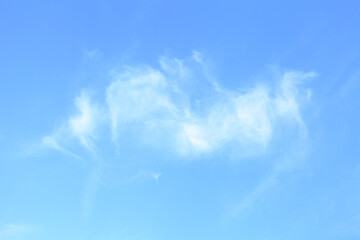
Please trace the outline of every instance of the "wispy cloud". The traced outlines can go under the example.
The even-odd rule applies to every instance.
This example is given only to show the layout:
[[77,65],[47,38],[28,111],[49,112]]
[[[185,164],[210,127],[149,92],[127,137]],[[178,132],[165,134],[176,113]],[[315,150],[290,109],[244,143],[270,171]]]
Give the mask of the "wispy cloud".
[[162,173],[157,171],[141,170],[127,180],[131,182],[136,181],[142,179],[153,178],[155,180],[156,184],[158,183],[159,179],[162,175]]
[[68,155],[77,156],[61,143],[64,138],[76,138],[82,146],[90,152],[96,152],[97,131],[100,126],[106,125],[110,127],[113,142],[117,142],[130,129],[135,129],[139,139],[146,138],[148,143],[160,146],[166,146],[183,156],[215,152],[230,143],[236,143],[241,150],[247,154],[263,152],[275,133],[276,129],[280,126],[296,125],[299,131],[306,133],[306,128],[301,113],[302,104],[311,97],[311,92],[301,86],[304,80],[314,77],[315,73],[304,73],[292,71],[286,71],[274,84],[258,83],[252,88],[240,91],[225,89],[210,73],[200,52],[194,52],[191,58],[184,60],[166,57],[160,58],[158,69],[149,66],[129,67],[112,71],[113,80],[105,90],[105,104],[100,106],[92,101],[89,94],[84,91],[76,98],[75,103],[79,113],[69,118],[68,122],[60,129],[56,130],[54,134],[44,137],[44,144]]
[[[164,57],[160,58],[158,67],[144,65],[111,70],[112,82],[98,95],[106,97],[97,100],[87,91],[83,90],[75,100],[77,114],[69,117],[60,128],[54,130],[52,134],[43,137],[42,142],[44,146],[49,147],[73,158],[82,159],[80,146],[91,154],[94,164],[92,174],[85,190],[83,207],[85,216],[89,216],[93,205],[93,198],[100,183],[101,169],[98,167],[102,143],[116,148],[119,144],[130,141],[135,145],[144,143],[161,151],[173,154],[178,158],[194,158],[215,153],[232,151],[239,157],[257,156],[266,153],[269,145],[274,138],[281,139],[285,143],[289,140],[285,135],[290,131],[302,137],[306,136],[307,130],[302,114],[302,109],[311,97],[311,91],[304,86],[305,81],[316,76],[315,72],[305,73],[294,71],[285,71],[274,81],[258,82],[251,88],[239,90],[226,88],[211,73],[201,53],[195,51],[192,56],[186,59]],[[253,204],[258,197],[269,189],[283,170],[276,170],[270,177],[261,182],[237,208],[237,212]],[[152,177],[157,183],[162,173],[140,171],[129,180],[133,181],[142,178]]]
[[145,124],[148,128],[157,127],[158,123],[167,124],[172,123],[177,117],[179,109],[178,108],[171,99],[171,87],[165,76],[159,71],[157,71],[149,67],[142,69],[128,69],[126,72],[116,76],[115,79],[106,90],[106,100],[109,111],[113,138],[116,139],[125,126],[131,124]]
[[[131,69],[115,77],[114,81],[107,89],[107,103],[109,108],[112,131],[115,141],[125,126],[134,125],[141,128],[143,132],[156,129],[166,135],[170,139],[175,139],[172,146],[179,152],[184,154],[213,152],[230,142],[235,141],[245,149],[252,148],[264,148],[272,138],[274,128],[280,121],[284,124],[290,122],[298,125],[301,130],[305,130],[300,110],[302,102],[311,95],[303,96],[299,89],[303,80],[313,77],[315,73],[285,72],[274,89],[264,84],[259,84],[250,89],[241,92],[219,88],[220,84],[213,79],[206,79],[201,84],[206,89],[198,89],[197,85],[188,84],[189,89],[183,87],[185,81],[192,81],[190,68],[179,60],[161,58],[162,69],[158,70],[149,67],[141,69]],[[174,72],[184,77],[175,81],[172,76]],[[195,57],[199,61],[200,55],[196,52]]]
[[76,106],[79,111],[79,114],[70,118],[68,124],[71,131],[74,136],[77,137],[81,144],[88,150],[93,152],[95,150],[95,146],[93,142],[96,138],[96,134],[95,131],[99,124],[99,120],[101,117],[101,113],[97,105],[92,103],[88,94],[83,91],[79,97],[77,97],[75,102]]
[[90,152],[90,153],[95,154],[96,150],[96,145],[94,142],[97,138],[97,130],[100,126],[104,116],[97,104],[92,102],[90,96],[89,92],[83,90],[79,96],[75,100],[75,105],[77,109],[78,113],[74,116],[69,117],[68,121],[62,124],[62,126],[57,129],[56,128],[52,134],[43,137],[42,141],[43,145],[59,151],[66,155],[79,159],[82,159],[78,154],[74,152],[72,145],[77,142],[84,148]]
[[42,142],[43,145],[47,147],[51,148],[60,152],[71,157],[78,159],[82,159],[81,157],[74,153],[70,151],[59,145],[58,140],[59,137],[58,137],[56,133],[50,136],[47,136],[43,137]]

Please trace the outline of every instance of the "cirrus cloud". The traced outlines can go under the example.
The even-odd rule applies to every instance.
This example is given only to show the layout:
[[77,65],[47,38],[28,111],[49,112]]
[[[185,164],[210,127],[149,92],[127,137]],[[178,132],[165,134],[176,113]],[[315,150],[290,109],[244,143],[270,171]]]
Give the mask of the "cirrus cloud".
[[294,71],[285,71],[276,84],[259,83],[249,89],[239,91],[222,87],[220,82],[212,78],[200,52],[194,52],[193,57],[183,60],[166,57],[160,58],[159,67],[155,68],[150,66],[130,67],[112,71],[112,82],[104,89],[105,95],[105,101],[102,105],[96,102],[85,90],[76,98],[75,103],[79,113],[70,117],[67,123],[52,134],[44,137],[42,142],[47,146],[69,155],[78,156],[66,143],[70,139],[74,139],[88,151],[93,153],[97,151],[97,144],[101,139],[97,139],[97,132],[110,129],[112,137],[110,141],[115,143],[130,134],[154,146],[164,147],[184,156],[214,153],[232,143],[248,155],[261,153],[268,145],[279,127],[284,128],[296,126],[296,131],[306,133],[306,126],[302,117],[301,110],[305,101],[309,100],[311,91],[301,86],[304,81],[315,76],[315,72],[305,73]]

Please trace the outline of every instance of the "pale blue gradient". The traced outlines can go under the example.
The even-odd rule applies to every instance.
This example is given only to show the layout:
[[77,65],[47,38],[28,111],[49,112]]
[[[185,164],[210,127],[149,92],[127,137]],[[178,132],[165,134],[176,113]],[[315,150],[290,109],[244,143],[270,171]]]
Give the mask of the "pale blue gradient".
[[0,1],[0,240],[64,240],[157,240],[240,239],[247,240],[360,239],[360,1],[354,1],[130,1]]

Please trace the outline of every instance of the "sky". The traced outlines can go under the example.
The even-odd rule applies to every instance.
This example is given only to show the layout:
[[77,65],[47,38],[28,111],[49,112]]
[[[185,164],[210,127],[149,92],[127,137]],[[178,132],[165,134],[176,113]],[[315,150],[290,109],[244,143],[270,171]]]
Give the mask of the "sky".
[[360,239],[360,1],[353,1],[127,1],[96,0],[84,1],[14,1],[0,0],[0,240],[189,240],[208,239],[249,240]]

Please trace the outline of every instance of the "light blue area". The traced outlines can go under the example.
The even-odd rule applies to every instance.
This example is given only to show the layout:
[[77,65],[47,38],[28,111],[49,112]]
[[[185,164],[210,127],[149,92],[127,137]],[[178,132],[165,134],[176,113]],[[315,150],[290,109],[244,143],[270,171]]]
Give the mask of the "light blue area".
[[[54,239],[126,240],[161,239],[242,239],[246,240],[277,239],[360,239],[360,94],[360,1],[257,1],[132,1],[0,1],[0,239]],[[118,128],[113,127],[107,89],[118,80],[126,83],[115,89],[114,113],[118,118]],[[162,75],[154,79],[163,83],[149,83],[149,72]],[[290,74],[290,87],[281,88],[286,73]],[[136,77],[143,79],[142,85],[135,82]],[[160,64],[162,58],[167,65],[170,70]],[[222,124],[232,126],[227,131]]]

